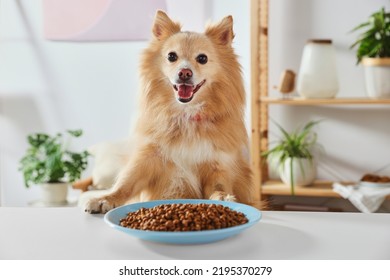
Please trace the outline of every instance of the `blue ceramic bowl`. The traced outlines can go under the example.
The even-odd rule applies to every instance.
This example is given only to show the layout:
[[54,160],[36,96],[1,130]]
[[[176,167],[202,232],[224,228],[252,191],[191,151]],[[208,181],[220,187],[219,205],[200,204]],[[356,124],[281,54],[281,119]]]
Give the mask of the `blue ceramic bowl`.
[[[141,239],[146,240],[164,243],[185,244],[195,244],[215,242],[238,234],[257,223],[261,218],[261,212],[255,208],[244,204],[226,201],[209,200],[187,199],[180,199],[176,200],[159,200],[126,205],[113,209],[105,214],[104,219],[107,224],[112,227],[123,232]],[[245,224],[228,228],[212,230],[181,232],[170,232],[150,231],[140,230],[123,227],[119,225],[120,219],[126,217],[129,212],[133,212],[143,207],[148,208],[163,204],[173,204],[178,203],[197,204],[201,203],[210,204],[220,204],[242,213],[246,216],[249,221]]]

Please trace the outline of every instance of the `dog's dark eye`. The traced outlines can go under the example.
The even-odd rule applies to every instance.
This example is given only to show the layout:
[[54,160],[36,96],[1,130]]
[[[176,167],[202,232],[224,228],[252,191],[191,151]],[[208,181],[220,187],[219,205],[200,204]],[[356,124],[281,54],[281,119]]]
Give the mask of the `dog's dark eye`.
[[174,62],[177,61],[178,57],[176,53],[174,52],[170,52],[168,55],[168,59],[170,62]]
[[208,61],[208,57],[204,54],[200,54],[196,57],[196,61],[201,64],[206,64]]

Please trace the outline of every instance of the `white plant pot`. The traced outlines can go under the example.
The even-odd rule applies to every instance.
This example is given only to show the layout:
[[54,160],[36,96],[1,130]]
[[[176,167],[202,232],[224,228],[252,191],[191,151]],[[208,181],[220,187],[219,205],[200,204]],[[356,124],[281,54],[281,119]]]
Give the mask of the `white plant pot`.
[[[295,186],[304,186],[312,184],[316,177],[316,166],[313,160],[311,162],[309,159],[301,158],[292,158],[288,158],[280,168],[279,173],[281,179],[286,185],[291,186],[291,175],[293,173],[292,181]],[[291,168],[290,164],[292,159],[293,159],[293,164],[292,173],[291,172]]]
[[42,196],[42,202],[48,204],[57,204],[66,203],[67,199],[68,189],[68,183],[43,183],[45,184],[41,184]]
[[368,97],[375,99],[381,99],[390,98],[390,58],[363,58],[362,63],[364,66],[365,80],[366,86],[366,90]]

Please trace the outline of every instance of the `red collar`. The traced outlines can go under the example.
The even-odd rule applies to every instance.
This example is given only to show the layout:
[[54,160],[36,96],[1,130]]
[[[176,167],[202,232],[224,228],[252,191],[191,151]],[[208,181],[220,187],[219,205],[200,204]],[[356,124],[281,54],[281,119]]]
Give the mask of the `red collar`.
[[197,122],[199,122],[203,120],[205,120],[205,118],[202,118],[201,114],[198,113],[196,114],[195,115],[190,117],[190,120]]

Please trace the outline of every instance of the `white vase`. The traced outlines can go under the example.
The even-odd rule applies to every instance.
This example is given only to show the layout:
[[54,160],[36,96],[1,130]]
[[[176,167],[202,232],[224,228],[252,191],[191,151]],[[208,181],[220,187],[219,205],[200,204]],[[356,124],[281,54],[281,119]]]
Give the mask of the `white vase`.
[[41,184],[42,196],[42,202],[49,205],[52,204],[62,204],[67,202],[68,187],[68,183],[64,183],[60,182],[62,183],[45,183]]
[[[312,184],[316,177],[316,166],[313,159],[311,162],[309,159],[303,158],[287,158],[283,165],[281,165],[279,172],[280,177],[284,184],[291,186],[292,182],[294,186],[304,186]],[[293,160],[293,165],[291,170],[291,160]],[[291,174],[293,175],[291,181]]]
[[336,64],[335,51],[331,40],[309,40],[305,46],[303,51],[302,58],[297,80],[297,91],[302,97],[310,99],[321,98],[331,98],[335,97],[339,89],[338,77]]
[[390,58],[363,58],[362,63],[364,66],[365,79],[366,87],[366,91],[369,98],[379,99],[390,98]]

